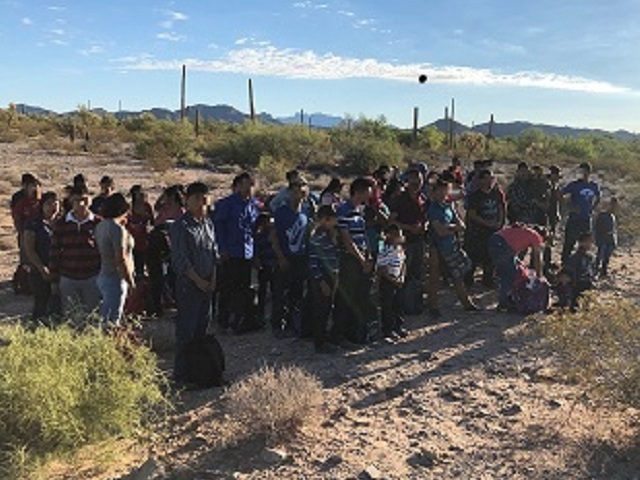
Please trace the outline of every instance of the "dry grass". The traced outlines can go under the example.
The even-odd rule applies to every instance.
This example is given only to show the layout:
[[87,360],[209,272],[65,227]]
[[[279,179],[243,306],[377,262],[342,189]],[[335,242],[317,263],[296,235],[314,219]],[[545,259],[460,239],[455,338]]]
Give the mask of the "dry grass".
[[640,307],[632,301],[624,299],[606,299],[594,293],[584,297],[577,313],[561,310],[540,319],[539,328],[554,350],[558,352],[564,371],[570,378],[578,381],[589,390],[599,394],[602,398],[622,403],[640,409]]
[[283,367],[277,370],[271,367],[263,368],[231,386],[224,396],[227,410],[231,418],[245,427],[245,433],[249,433],[248,437],[264,435],[271,439],[280,439],[292,436],[305,426],[312,426],[318,422],[321,416],[322,398],[322,387],[319,381],[299,367]]

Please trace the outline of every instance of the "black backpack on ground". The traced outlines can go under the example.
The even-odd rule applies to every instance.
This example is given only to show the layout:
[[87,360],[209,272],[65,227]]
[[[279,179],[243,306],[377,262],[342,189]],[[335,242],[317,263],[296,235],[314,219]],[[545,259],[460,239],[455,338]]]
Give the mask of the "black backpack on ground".
[[187,364],[186,381],[204,389],[214,387],[218,387],[224,384],[225,357],[221,346],[215,335],[209,334],[203,337],[197,338],[192,341],[187,348],[187,352],[186,356]]

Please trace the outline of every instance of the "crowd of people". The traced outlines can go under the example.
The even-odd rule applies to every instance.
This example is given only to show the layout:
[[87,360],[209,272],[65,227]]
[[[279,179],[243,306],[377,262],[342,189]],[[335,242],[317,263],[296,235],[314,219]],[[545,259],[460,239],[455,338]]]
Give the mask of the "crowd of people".
[[[317,353],[327,353],[364,344],[381,337],[393,341],[405,336],[404,316],[428,313],[433,319],[442,316],[439,306],[441,283],[451,286],[465,311],[481,311],[470,292],[478,279],[486,289],[498,288],[498,311],[516,310],[514,291],[523,272],[552,279],[560,307],[575,308],[581,295],[593,287],[597,275],[607,276],[609,261],[616,246],[616,198],[595,215],[602,195],[599,187],[591,178],[591,165],[579,165],[578,178],[564,185],[560,169],[519,164],[512,182],[504,190],[495,177],[491,160],[477,160],[467,173],[456,157],[446,170],[431,170],[424,164],[414,164],[404,171],[386,165],[371,174],[353,179],[346,189],[340,178],[333,178],[320,194],[312,193],[302,171],[287,172],[287,186],[272,196],[257,198],[253,176],[245,172],[233,178],[230,194],[212,204],[208,186],[202,182],[166,187],[153,206],[141,184],[134,186],[123,196],[112,178],[104,176],[99,183],[100,193],[92,199],[85,177],[79,173],[62,193],[45,191],[35,175],[24,173],[21,188],[10,201],[20,250],[20,268],[29,271],[29,286],[34,297],[33,318],[37,320],[58,316],[70,308],[80,307],[89,312],[97,309],[107,325],[120,324],[128,298],[144,289],[145,311],[159,316],[168,305],[177,306],[175,378],[184,378],[190,342],[205,334],[215,315],[220,329],[240,334],[269,326],[276,337],[312,337]],[[560,265],[554,265],[553,255],[564,198],[568,203]],[[591,253],[594,241],[598,248],[597,257]]]

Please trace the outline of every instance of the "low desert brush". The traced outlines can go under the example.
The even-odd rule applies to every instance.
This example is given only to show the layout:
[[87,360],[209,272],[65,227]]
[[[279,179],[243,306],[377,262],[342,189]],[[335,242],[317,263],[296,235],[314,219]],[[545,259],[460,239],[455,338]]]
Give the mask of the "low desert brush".
[[298,367],[284,367],[277,369],[270,367],[264,367],[229,388],[224,397],[229,415],[244,426],[247,436],[265,435],[272,439],[278,439],[292,435],[304,426],[312,425],[320,418],[322,402],[322,386],[317,379]]
[[559,354],[566,373],[572,378],[580,382],[591,390],[601,394],[604,398],[640,409],[640,306],[630,300],[622,299],[604,299],[593,293],[584,297],[578,311],[574,313],[563,310],[558,311],[540,320],[540,329],[555,351]]
[[51,328],[41,326],[30,329],[18,324],[0,328],[0,337],[3,341],[0,347],[0,461],[4,472],[0,471],[0,477],[19,474],[15,469],[57,455],[66,454],[83,445],[115,437],[128,437],[143,431],[143,427],[169,403],[163,392],[164,380],[153,353],[145,347],[129,341],[126,337],[109,335],[94,327],[77,330],[68,325]]

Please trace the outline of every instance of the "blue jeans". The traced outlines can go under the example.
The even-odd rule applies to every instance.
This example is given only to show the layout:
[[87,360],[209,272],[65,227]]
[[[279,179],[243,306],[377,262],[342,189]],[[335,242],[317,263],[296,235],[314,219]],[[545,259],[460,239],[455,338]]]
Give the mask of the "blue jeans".
[[104,275],[100,274],[97,279],[97,284],[102,296],[102,301],[100,311],[102,318],[108,323],[119,325],[121,319],[123,315],[128,289],[128,284],[119,275]]
[[495,234],[491,236],[488,244],[489,254],[495,267],[497,275],[499,279],[499,301],[500,305],[508,305],[509,297],[517,271],[516,266],[516,253],[509,246],[502,236]]
[[174,379],[178,381],[185,380],[189,366],[187,364],[187,350],[194,339],[204,337],[212,315],[212,292],[204,292],[183,276],[176,281],[176,291],[177,313],[175,328],[176,341],[174,365]]
[[596,271],[605,275],[607,275],[609,262],[615,248],[615,243],[605,243],[598,246],[596,266]]

